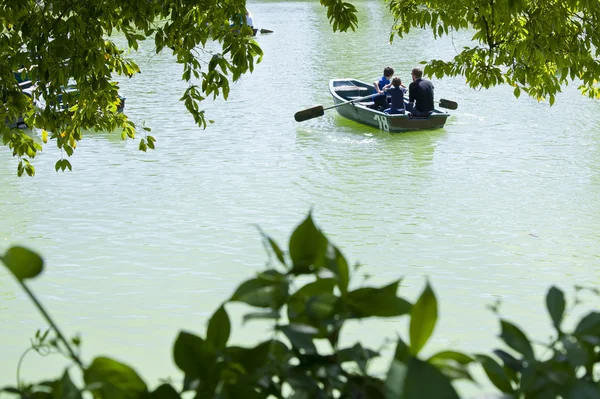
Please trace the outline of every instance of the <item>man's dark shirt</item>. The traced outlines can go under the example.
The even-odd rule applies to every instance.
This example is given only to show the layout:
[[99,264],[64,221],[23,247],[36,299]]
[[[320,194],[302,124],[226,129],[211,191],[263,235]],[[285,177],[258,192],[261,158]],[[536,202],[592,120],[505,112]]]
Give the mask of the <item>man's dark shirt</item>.
[[409,84],[409,102],[412,102],[416,100],[416,104],[415,108],[420,112],[428,112],[434,110],[434,105],[433,101],[434,95],[434,87],[431,81],[427,80],[419,79]]

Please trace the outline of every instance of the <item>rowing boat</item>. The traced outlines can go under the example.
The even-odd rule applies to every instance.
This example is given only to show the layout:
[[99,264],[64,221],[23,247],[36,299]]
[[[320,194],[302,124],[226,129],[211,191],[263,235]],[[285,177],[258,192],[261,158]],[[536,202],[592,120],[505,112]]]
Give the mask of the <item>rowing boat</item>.
[[375,89],[372,84],[368,84],[354,79],[334,79],[329,82],[329,89],[338,113],[345,118],[389,132],[398,132],[410,130],[431,129],[442,128],[450,114],[436,109],[428,116],[422,117],[409,114],[387,114],[379,110],[372,108],[374,102],[370,101],[351,101],[353,100],[375,94]]

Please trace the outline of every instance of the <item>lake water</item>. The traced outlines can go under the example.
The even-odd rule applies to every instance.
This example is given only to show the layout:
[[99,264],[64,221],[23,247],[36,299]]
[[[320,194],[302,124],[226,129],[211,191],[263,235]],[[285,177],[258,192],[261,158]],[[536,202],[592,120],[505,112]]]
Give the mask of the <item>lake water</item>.
[[[297,124],[292,117],[295,112],[318,104],[333,104],[327,88],[328,79],[349,77],[371,82],[390,64],[407,84],[411,68],[423,59],[452,57],[470,37],[464,32],[435,42],[428,32],[415,31],[405,39],[387,44],[392,21],[382,3],[359,2],[360,22],[358,33],[333,34],[319,2],[250,2],[256,27],[276,31],[256,38],[266,54],[254,72],[233,85],[229,100],[205,103],[206,113],[216,122],[205,130],[198,129],[179,101],[186,84],[175,79],[182,70],[168,55],[153,55],[150,43],[133,55],[143,72],[132,79],[120,78],[121,93],[127,97],[126,113],[135,121],[153,128],[157,151],[139,152],[136,141],[121,141],[118,133],[88,133],[71,158],[73,172],[55,173],[53,164],[61,156],[52,142],[35,160],[37,174],[33,179],[16,177],[16,161],[5,146],[0,148],[0,252],[15,244],[30,246],[46,258],[45,273],[31,285],[69,336],[79,333],[83,339],[83,356],[87,360],[98,354],[111,355],[136,367],[153,386],[159,377],[178,376],[169,351],[179,329],[205,334],[206,319],[239,283],[264,266],[267,258],[255,224],[285,246],[292,230],[312,208],[316,222],[352,263],[364,264],[354,283],[371,274],[369,284],[380,285],[405,275],[401,292],[414,301],[428,276],[440,301],[440,321],[426,352],[451,347],[473,352],[488,351],[499,345],[497,319],[485,306],[502,299],[502,313],[540,341],[549,337],[551,324],[544,310],[544,295],[551,284],[559,285],[572,297],[574,284],[595,286],[600,278],[599,240],[600,236],[600,103],[582,97],[572,85],[559,95],[553,108],[529,98],[514,99],[510,86],[478,91],[469,88],[462,78],[435,80],[436,96],[459,102],[444,129],[393,135],[340,118],[333,109],[322,117]],[[46,325],[14,281],[0,269],[0,385],[15,383],[16,365],[31,336]],[[346,342],[362,339],[375,348],[398,331],[408,337],[404,321],[358,324],[347,330]],[[29,356],[21,370],[25,380],[59,374],[60,359]],[[265,324],[236,325],[233,341],[248,345],[267,335]],[[594,299],[582,306],[581,312],[599,303]],[[230,308],[237,321],[241,308]]]

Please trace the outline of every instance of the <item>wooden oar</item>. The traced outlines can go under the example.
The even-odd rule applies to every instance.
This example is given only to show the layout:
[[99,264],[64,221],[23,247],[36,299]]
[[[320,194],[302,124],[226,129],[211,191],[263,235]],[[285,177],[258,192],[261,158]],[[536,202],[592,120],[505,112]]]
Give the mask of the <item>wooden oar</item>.
[[[436,104],[437,102],[439,106],[443,108],[454,110],[456,110],[458,107],[458,103],[450,100],[445,99],[441,99],[438,101],[433,100]],[[403,98],[407,101],[408,101],[408,98],[406,97]]]
[[299,111],[295,113],[294,118],[297,122],[301,122],[310,119],[322,116],[324,115],[324,111],[348,104],[361,101],[381,95],[381,93],[375,93],[370,95],[350,100],[325,108],[321,105]]
[[274,31],[266,29],[260,29],[260,33],[263,34],[274,33]]
[[444,99],[440,99],[440,100],[438,103],[440,107],[448,109],[455,110],[458,108],[458,103],[450,100]]

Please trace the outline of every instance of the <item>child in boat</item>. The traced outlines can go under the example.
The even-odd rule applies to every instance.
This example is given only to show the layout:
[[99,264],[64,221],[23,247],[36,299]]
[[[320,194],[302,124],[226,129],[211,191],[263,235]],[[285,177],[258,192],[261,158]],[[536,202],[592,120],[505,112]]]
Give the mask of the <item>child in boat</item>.
[[374,82],[374,86],[377,93],[381,93],[381,95],[373,98],[375,106],[374,108],[377,109],[379,108],[384,109],[389,107],[389,104],[387,102],[387,96],[385,93],[385,87],[390,84],[390,80],[394,74],[394,69],[391,67],[386,67],[383,72],[383,76],[379,80]]
[[391,106],[383,111],[387,114],[405,114],[405,107],[404,96],[406,92],[406,86],[403,85],[399,77],[394,77],[391,83],[385,87],[385,93],[390,95],[391,99]]

